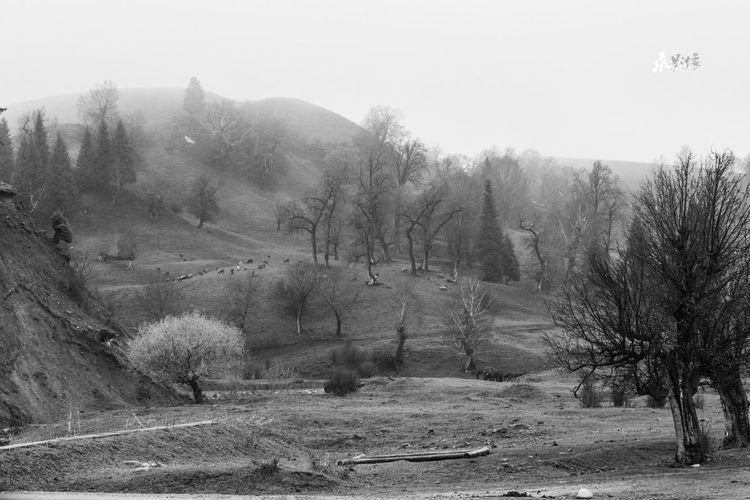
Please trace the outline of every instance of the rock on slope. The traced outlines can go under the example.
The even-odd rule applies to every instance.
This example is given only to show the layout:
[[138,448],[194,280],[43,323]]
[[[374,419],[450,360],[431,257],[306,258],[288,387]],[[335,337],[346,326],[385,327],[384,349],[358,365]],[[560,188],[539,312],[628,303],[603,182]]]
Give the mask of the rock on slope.
[[69,261],[35,222],[18,207],[10,186],[0,182],[0,426],[4,427],[24,424],[34,421],[51,421],[78,409],[98,409],[137,403],[158,403],[173,400],[173,396],[166,390],[130,369],[116,339],[127,334],[117,326],[104,324],[101,306],[92,301],[84,308],[71,297],[68,286],[70,271]]

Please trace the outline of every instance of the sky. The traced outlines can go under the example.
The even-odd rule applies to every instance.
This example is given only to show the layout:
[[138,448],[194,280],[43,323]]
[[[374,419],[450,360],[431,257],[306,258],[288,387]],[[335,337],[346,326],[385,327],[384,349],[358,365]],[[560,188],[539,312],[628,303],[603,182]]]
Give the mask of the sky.
[[[750,3],[745,1],[463,0],[0,0],[0,105],[69,93],[80,93],[107,79],[121,87],[186,87],[191,76],[196,76],[207,90],[232,99],[255,100],[278,96],[302,98],[359,123],[372,105],[397,107],[410,133],[444,152],[474,155],[487,147],[533,149],[549,156],[641,161],[671,158],[685,145],[700,153],[731,148],[741,157],[750,153]],[[699,64],[691,69],[653,71],[661,52],[666,56],[698,54]]]

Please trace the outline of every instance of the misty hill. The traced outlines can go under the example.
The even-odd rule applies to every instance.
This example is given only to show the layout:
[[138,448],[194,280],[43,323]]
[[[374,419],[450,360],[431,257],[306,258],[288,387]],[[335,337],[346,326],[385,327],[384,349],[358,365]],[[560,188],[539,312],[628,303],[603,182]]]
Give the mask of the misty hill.
[[[637,162],[617,160],[601,160],[602,163],[609,166],[612,170],[614,174],[618,176],[625,186],[632,191],[637,190],[642,181],[650,174],[653,167],[652,163]],[[596,159],[568,158],[554,158],[562,166],[570,167],[574,169],[590,169]]]
[[37,224],[17,207],[13,195],[0,191],[0,328],[0,427],[58,419],[72,411],[110,408],[114,406],[172,400],[168,393],[145,377],[131,370],[118,345],[126,341],[127,333],[116,324],[107,320],[102,306],[86,293],[76,288],[68,259]]

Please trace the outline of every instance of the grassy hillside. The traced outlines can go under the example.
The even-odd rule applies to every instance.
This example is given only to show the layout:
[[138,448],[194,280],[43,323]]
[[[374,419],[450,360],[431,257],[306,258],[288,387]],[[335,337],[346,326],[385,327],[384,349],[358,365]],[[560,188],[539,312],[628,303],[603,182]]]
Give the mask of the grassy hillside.
[[[271,290],[293,262],[310,259],[308,239],[277,231],[272,212],[277,200],[298,198],[318,180],[326,151],[339,145],[358,143],[367,134],[361,128],[337,114],[297,99],[273,98],[248,104],[257,116],[272,117],[285,128],[281,147],[287,167],[275,186],[258,185],[236,165],[230,167],[214,165],[202,150],[184,140],[186,121],[182,109],[182,89],[122,89],[120,104],[122,114],[142,113],[147,135],[137,182],[123,195],[115,208],[108,199],[87,195],[81,199],[87,211],[72,218],[76,247],[92,258],[100,252],[113,253],[117,238],[135,234],[137,244],[135,262],[93,262],[94,283],[104,297],[116,306],[119,319],[132,329],[146,319],[141,298],[144,285],[157,280],[167,272],[172,277],[193,273],[193,278],[175,283],[185,297],[184,312],[196,309],[227,318],[230,282],[243,279],[253,270],[260,274],[262,291],[254,322],[247,330],[248,347],[258,368],[273,366],[307,376],[323,377],[330,368],[332,350],[341,348],[348,339],[366,356],[381,352],[394,353],[396,342],[394,326],[399,308],[394,291],[412,280],[420,303],[420,320],[410,325],[404,374],[424,376],[463,376],[463,355],[444,335],[444,321],[451,294],[439,288],[446,281],[437,274],[446,273],[437,262],[433,271],[414,279],[401,271],[408,264],[403,260],[377,269],[386,287],[365,287],[366,273],[363,264],[333,263],[347,268],[349,277],[362,285],[360,305],[344,320],[345,338],[335,336],[335,318],[321,302],[315,299],[305,319],[305,334],[295,334],[294,319],[286,314]],[[539,336],[550,328],[540,296],[529,292],[534,286],[524,282],[510,286],[494,285],[497,316],[493,336],[479,355],[480,365],[514,373],[527,372],[545,366]],[[169,201],[179,201],[189,190],[194,178],[206,174],[219,184],[219,216],[199,231],[193,218],[182,210],[168,210],[156,220],[148,217],[146,195],[155,185],[169,184]],[[26,104],[27,109],[44,106],[51,115],[57,115],[64,133],[74,151],[84,129],[65,121],[74,120],[77,96],[65,96]],[[240,262],[245,263],[237,274],[229,271]],[[262,260],[270,262],[263,270],[256,269]],[[24,106],[15,106],[15,113],[23,112]],[[260,370],[248,365],[247,372]]]

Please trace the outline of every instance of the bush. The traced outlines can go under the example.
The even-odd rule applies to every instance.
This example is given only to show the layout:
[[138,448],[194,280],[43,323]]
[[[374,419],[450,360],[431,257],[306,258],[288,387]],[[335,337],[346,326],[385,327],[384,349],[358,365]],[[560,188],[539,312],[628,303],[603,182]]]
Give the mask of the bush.
[[324,391],[327,393],[332,393],[338,396],[343,396],[346,394],[356,392],[359,387],[359,379],[356,374],[356,373],[349,370],[338,369],[332,373],[324,387]]
[[69,295],[79,304],[83,304],[86,298],[90,293],[89,285],[93,272],[91,264],[85,254],[79,252],[72,256],[69,263],[69,267],[66,273],[65,286]]
[[274,458],[268,461],[260,462],[258,465],[257,471],[263,476],[272,476],[276,474],[280,471],[279,462],[278,458]]
[[614,407],[629,407],[632,393],[632,389],[626,380],[621,377],[613,377],[610,382],[611,396],[611,401]]
[[370,357],[378,372],[382,374],[387,373],[394,373],[398,371],[398,367],[396,362],[395,355],[391,352],[382,350],[373,352]]
[[582,380],[578,395],[582,407],[587,408],[597,408],[601,406],[601,400],[602,400],[600,392],[596,384],[596,378],[591,374],[587,374],[582,377]]
[[667,402],[667,398],[665,397],[656,398],[650,395],[646,398],[646,406],[650,408],[664,408]]

